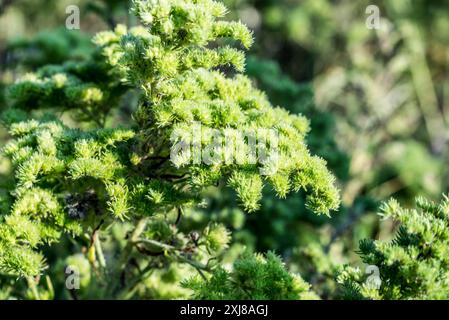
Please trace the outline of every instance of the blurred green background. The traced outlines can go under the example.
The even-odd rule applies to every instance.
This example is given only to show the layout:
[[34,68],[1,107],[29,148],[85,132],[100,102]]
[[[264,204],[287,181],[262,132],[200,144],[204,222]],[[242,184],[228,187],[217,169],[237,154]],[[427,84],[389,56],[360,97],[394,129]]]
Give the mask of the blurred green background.
[[[211,190],[207,207],[190,212],[186,224],[201,225],[210,219],[225,222],[233,231],[234,248],[245,246],[261,251],[274,250],[284,258],[290,270],[299,272],[323,298],[333,298],[335,289],[333,279],[336,265],[360,263],[355,253],[360,238],[389,239],[396,227],[390,222],[380,220],[376,213],[381,202],[394,196],[407,207],[418,195],[436,199],[448,191],[449,57],[449,2],[434,0],[333,0],[225,0],[230,10],[229,19],[240,19],[254,31],[256,40],[247,63],[247,73],[268,95],[272,102],[295,113],[302,113],[310,119],[312,129],[308,139],[312,151],[327,160],[329,168],[337,175],[343,201],[341,209],[330,217],[318,217],[306,210],[302,194],[290,196],[285,200],[276,200],[270,190],[266,190],[261,211],[245,216],[237,207],[234,195],[228,191]],[[0,0],[0,109],[6,102],[6,86],[22,75],[46,64],[56,64],[85,57],[92,51],[91,37],[95,32],[113,27],[118,23],[134,25],[137,21],[128,13],[129,1],[111,0]],[[65,30],[66,6],[79,5],[81,14],[81,30]],[[366,7],[375,4],[380,10],[380,29],[368,29]],[[8,163],[0,157],[0,181],[9,173]],[[0,129],[0,145],[6,140],[6,133]],[[123,122],[132,110],[123,109]]]

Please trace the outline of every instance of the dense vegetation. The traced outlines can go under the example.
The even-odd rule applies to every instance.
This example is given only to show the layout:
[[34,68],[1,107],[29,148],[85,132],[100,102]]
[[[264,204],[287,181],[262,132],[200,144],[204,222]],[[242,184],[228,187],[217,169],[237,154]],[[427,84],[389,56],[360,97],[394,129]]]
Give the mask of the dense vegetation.
[[[81,10],[81,31],[64,29],[67,3],[60,1],[0,1],[0,27],[13,24],[21,35],[0,31],[0,143],[0,299],[162,299],[448,299],[447,270],[449,207],[447,193],[448,50],[448,5],[426,1],[379,1],[382,28],[374,31],[365,27],[367,1],[350,1],[190,0],[76,1]],[[44,11],[60,12],[50,20]]]

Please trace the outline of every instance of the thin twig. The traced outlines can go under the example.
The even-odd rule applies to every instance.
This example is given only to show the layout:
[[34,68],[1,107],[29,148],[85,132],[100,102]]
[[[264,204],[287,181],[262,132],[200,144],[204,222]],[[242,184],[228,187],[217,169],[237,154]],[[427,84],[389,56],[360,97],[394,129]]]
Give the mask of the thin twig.
[[35,299],[36,300],[40,300],[40,296],[39,292],[37,288],[36,280],[32,277],[26,277],[28,286],[31,290]]
[[126,266],[127,266],[129,259],[135,245],[135,242],[139,239],[140,235],[144,232],[148,222],[148,218],[145,217],[139,220],[130,237],[129,238],[116,266],[114,274],[118,276],[122,281],[120,282],[124,282]]
[[[202,278],[207,279],[202,271],[205,271],[210,272],[210,268],[206,265],[200,263],[189,259],[185,257],[181,254],[175,254],[175,257],[180,261],[186,263],[190,265],[196,269]],[[140,239],[135,243],[137,244],[142,243],[151,245],[156,246],[164,250],[165,251],[169,251],[176,252],[180,250],[172,246],[162,243],[158,241],[147,239]]]
[[177,214],[178,212],[177,218],[175,222],[175,225],[178,225],[182,217],[183,213],[183,211],[181,207],[178,207],[177,210]]

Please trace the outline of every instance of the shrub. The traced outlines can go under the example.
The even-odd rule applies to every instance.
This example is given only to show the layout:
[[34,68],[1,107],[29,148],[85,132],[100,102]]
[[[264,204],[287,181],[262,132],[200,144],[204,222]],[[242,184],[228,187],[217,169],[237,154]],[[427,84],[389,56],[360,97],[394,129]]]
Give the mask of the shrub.
[[[25,76],[9,88],[10,108],[3,112],[2,118],[12,138],[3,149],[11,161],[13,173],[1,202],[8,212],[2,212],[0,230],[0,270],[8,276],[27,278],[28,288],[26,295],[33,298],[51,297],[57,276],[47,278],[47,288],[38,285],[40,275],[59,274],[54,265],[48,265],[44,252],[68,241],[73,242],[71,256],[55,266],[65,265],[80,258],[80,249],[90,263],[92,276],[83,277],[83,294],[87,297],[163,297],[163,286],[197,272],[208,281],[216,282],[224,274],[220,262],[231,236],[225,226],[211,223],[202,231],[180,229],[178,224],[187,208],[194,208],[200,204],[208,187],[225,184],[234,189],[244,210],[250,212],[258,210],[264,185],[270,185],[281,199],[291,192],[305,191],[307,206],[316,213],[329,215],[340,203],[333,175],[327,170],[325,161],[310,154],[306,144],[309,123],[306,118],[272,106],[264,93],[254,87],[249,78],[243,75],[246,55],[236,46],[250,47],[253,41],[251,32],[241,23],[222,20],[227,8],[213,0],[148,1],[135,0],[132,8],[142,25],[129,29],[120,24],[112,31],[101,32],[94,37],[97,47],[85,60],[45,66]],[[262,277],[271,272],[279,278],[280,294],[271,298],[307,298],[308,286],[297,277],[289,274],[277,258],[270,253],[265,260],[247,255],[235,263],[235,277],[241,272],[250,272]],[[257,132],[257,139],[265,138],[263,133],[274,128],[278,135],[278,148],[274,154],[274,140],[267,140],[271,147],[264,150],[266,157],[254,162],[248,160],[249,149],[245,132]],[[113,125],[113,113],[132,90],[138,92],[139,102],[132,121],[119,128]],[[217,130],[244,149],[227,150],[220,144],[208,149]],[[265,297],[268,284],[261,277],[249,290],[247,297]],[[195,161],[196,148],[210,151],[219,156],[209,161]],[[66,111],[79,125],[74,129],[54,115],[55,111]],[[155,285],[139,286],[156,274],[156,281],[162,285],[154,292]],[[175,146],[187,142],[192,148],[177,155]],[[240,298],[231,288],[224,296]],[[203,285],[190,282],[193,291]],[[63,291],[64,283],[57,283],[56,287]],[[197,124],[201,131],[191,133]],[[179,296],[187,294],[179,288]]]

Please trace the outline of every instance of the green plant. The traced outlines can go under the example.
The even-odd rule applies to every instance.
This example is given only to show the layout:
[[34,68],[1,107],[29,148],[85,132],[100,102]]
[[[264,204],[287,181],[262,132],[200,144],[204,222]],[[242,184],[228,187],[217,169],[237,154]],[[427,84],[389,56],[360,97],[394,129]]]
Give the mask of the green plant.
[[[4,110],[2,118],[12,138],[3,149],[12,164],[12,173],[4,188],[0,229],[0,271],[8,276],[26,278],[28,290],[22,291],[18,285],[12,295],[42,298],[54,296],[54,288],[64,291],[63,280],[56,284],[59,267],[75,262],[96,277],[83,277],[82,284],[86,297],[157,297],[162,295],[150,285],[142,286],[149,278],[156,276],[160,284],[175,282],[195,271],[205,278],[220,272],[220,261],[231,237],[223,225],[209,224],[203,231],[187,230],[180,231],[177,224],[186,210],[201,204],[205,189],[226,183],[235,191],[244,209],[251,212],[259,209],[263,186],[268,183],[281,198],[293,191],[304,190],[307,207],[316,213],[327,215],[339,205],[338,191],[324,161],[308,152],[305,139],[310,127],[306,118],[272,106],[263,92],[256,89],[244,74],[245,54],[229,44],[236,41],[247,48],[253,43],[251,32],[241,23],[220,20],[227,10],[223,5],[212,0],[146,1],[135,0],[132,9],[143,25],[129,29],[120,24],[114,31],[101,32],[93,39],[99,48],[83,60],[56,66],[46,66],[24,77],[9,88],[9,108]],[[255,163],[248,160],[250,150],[245,137],[246,132],[257,132],[260,140],[273,127],[279,135],[277,154],[269,147],[266,158]],[[132,121],[121,129],[109,125],[111,113],[131,90],[138,90],[139,102]],[[71,253],[55,265],[47,265],[43,252],[68,242],[73,242]],[[274,257],[269,254],[267,264],[278,270],[287,287],[293,285],[298,294],[306,290],[305,284],[297,287],[298,279],[288,274]],[[216,131],[222,132],[242,148],[230,153],[220,144],[209,149]],[[78,123],[79,128],[71,128],[53,115],[55,110],[64,111]],[[195,161],[196,146],[215,154],[211,161]],[[191,153],[176,154],[175,145],[187,141],[192,147]],[[256,273],[261,267],[258,259],[248,261]],[[194,125],[201,125],[198,141],[191,132]],[[40,285],[38,275],[50,275],[45,286]],[[91,268],[87,268],[79,253],[83,253]],[[274,140],[267,139],[268,144],[274,146]]]
[[440,203],[434,203],[423,198],[418,198],[416,202],[417,209],[404,209],[394,200],[385,203],[382,209],[381,217],[394,219],[400,226],[395,238],[391,241],[383,241],[363,240],[360,244],[359,253],[364,263],[378,267],[381,282],[379,287],[374,287],[367,279],[367,275],[358,268],[346,267],[341,271],[338,279],[343,285],[343,297],[355,299],[442,299],[446,299],[449,291],[448,282],[448,225],[449,199],[445,197]]
[[[448,198],[436,204],[432,200],[446,190],[447,65],[447,4],[418,0],[379,1],[381,30],[363,28],[368,1],[292,0],[225,0],[221,2],[209,0],[133,0],[129,12],[127,0],[76,0],[82,15],[81,31],[60,29],[68,1],[56,0],[0,1],[0,283],[0,299],[445,299],[449,294],[446,259]],[[415,209],[404,209],[419,195]],[[391,195],[396,199],[381,205]]]
[[227,300],[311,300],[318,299],[313,292],[309,291],[310,286],[297,276],[290,274],[285,270],[282,262],[279,257],[270,252],[265,257],[258,255],[254,255],[247,253],[235,262],[232,272],[230,272],[221,267],[217,268],[209,279],[203,279],[198,276],[187,280],[183,285],[188,288],[193,289],[195,298],[203,300],[207,299],[216,300],[222,299]]

